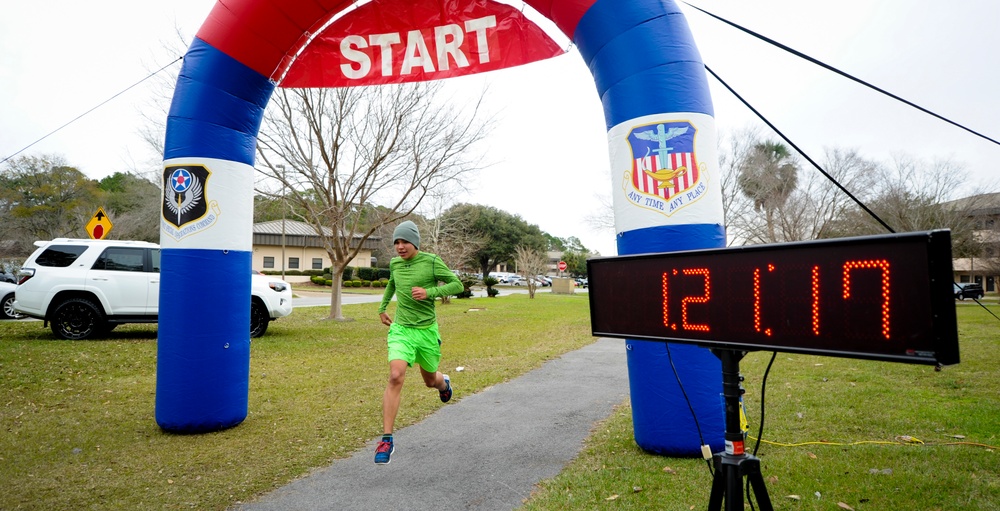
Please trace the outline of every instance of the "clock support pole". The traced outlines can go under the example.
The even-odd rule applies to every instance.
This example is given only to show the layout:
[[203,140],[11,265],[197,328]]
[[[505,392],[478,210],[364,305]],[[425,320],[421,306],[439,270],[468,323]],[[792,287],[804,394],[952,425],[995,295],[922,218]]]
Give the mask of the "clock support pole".
[[747,352],[729,349],[713,349],[711,350],[722,362],[723,395],[725,403],[725,451],[713,455],[714,473],[708,511],[720,511],[725,500],[725,511],[744,511],[743,488],[743,479],[746,478],[752,488],[761,511],[774,511],[760,469],[760,462],[758,458],[745,452],[744,436],[740,423],[740,401],[743,390],[741,385],[742,377],[739,370],[739,362]]

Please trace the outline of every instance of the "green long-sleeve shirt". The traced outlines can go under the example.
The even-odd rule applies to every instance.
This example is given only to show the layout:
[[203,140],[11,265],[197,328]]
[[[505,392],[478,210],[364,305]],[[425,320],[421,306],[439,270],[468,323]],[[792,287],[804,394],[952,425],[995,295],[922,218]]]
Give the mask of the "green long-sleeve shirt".
[[[437,255],[423,252],[419,252],[409,260],[396,256],[390,260],[390,278],[382,299],[378,312],[385,312],[394,294],[397,300],[397,306],[394,321],[404,326],[420,328],[428,327],[436,323],[435,298],[461,293],[464,289],[463,284]],[[415,300],[412,296],[412,287],[421,287],[426,289],[428,297],[424,300]],[[437,286],[438,282],[444,282],[445,285]]]

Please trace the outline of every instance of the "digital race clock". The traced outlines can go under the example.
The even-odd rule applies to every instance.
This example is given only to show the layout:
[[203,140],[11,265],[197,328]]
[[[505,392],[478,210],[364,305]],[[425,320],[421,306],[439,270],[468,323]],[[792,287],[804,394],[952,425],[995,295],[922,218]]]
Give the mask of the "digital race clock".
[[660,340],[739,350],[765,350],[925,364],[958,364],[959,357],[953,287],[950,231],[941,230],[901,234],[593,259],[587,261],[593,335],[643,340]]

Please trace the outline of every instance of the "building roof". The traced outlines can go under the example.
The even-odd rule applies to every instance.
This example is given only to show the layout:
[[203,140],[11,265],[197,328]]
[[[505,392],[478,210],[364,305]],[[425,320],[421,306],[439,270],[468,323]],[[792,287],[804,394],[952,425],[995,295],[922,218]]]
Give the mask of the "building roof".
[[992,193],[980,194],[962,198],[946,202],[942,205],[950,206],[954,209],[961,210],[967,210],[970,215],[994,215],[1000,213],[1000,192]]
[[[269,234],[282,235],[282,225],[284,222],[284,232],[286,235],[301,236],[318,236],[313,226],[307,223],[299,221],[285,219],[287,220],[278,220],[256,223],[253,226],[253,234]],[[332,236],[332,229],[323,226],[323,236]],[[382,239],[376,235],[371,235],[368,240],[377,240]],[[353,238],[357,239],[362,237],[362,235],[355,234]]]
[[[285,219],[257,223],[253,225],[253,244],[273,246],[282,245],[312,247],[323,247],[323,237],[318,236],[312,225],[299,221]],[[362,248],[374,249],[381,237],[373,235],[368,237],[365,241],[361,242],[363,236],[355,234],[350,243],[353,247],[358,243],[362,243]],[[323,236],[328,238],[332,236],[332,229],[323,226]]]
[[[256,223],[253,226],[253,234],[275,234],[279,235],[283,232],[287,235],[310,236],[317,236],[317,232],[312,225],[299,221],[298,220],[278,220]],[[329,228],[324,226],[322,229],[325,236],[331,236],[333,231]]]

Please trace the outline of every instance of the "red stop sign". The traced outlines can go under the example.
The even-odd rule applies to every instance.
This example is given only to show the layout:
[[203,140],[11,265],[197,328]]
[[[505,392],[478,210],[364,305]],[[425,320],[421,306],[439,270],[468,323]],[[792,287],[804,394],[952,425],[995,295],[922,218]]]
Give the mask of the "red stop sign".
[[567,267],[567,263],[564,261],[559,261],[557,265],[558,269],[561,271],[565,271]]

